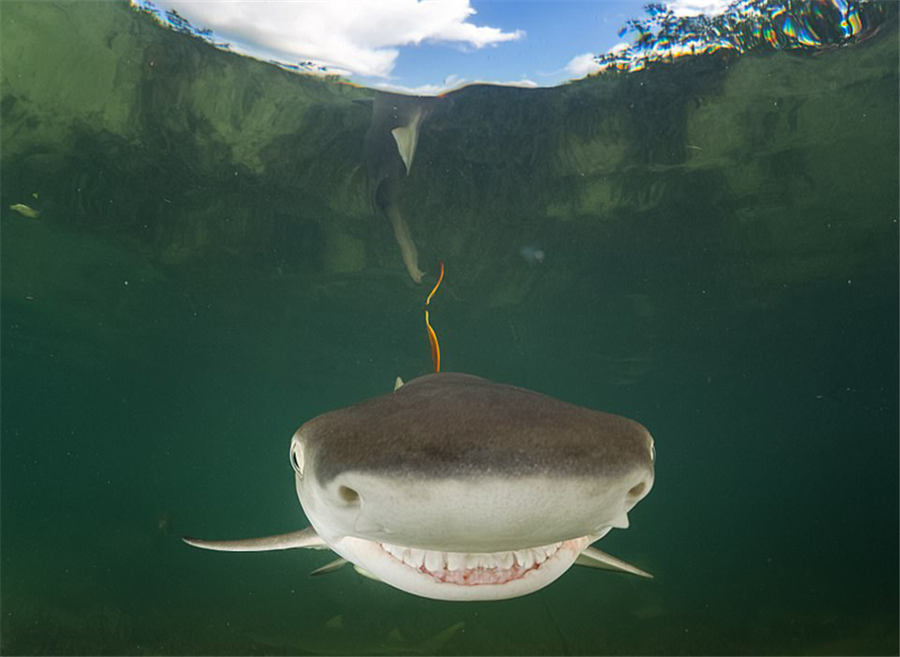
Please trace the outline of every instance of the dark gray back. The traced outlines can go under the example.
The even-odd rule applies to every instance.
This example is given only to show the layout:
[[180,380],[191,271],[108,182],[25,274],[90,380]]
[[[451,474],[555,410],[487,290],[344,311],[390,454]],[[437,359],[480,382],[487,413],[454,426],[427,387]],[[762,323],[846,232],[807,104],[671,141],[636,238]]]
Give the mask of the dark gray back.
[[648,445],[649,435],[644,427],[629,419],[576,406],[536,392],[459,373],[438,373],[414,379],[395,392],[313,418],[300,429],[319,481],[325,483],[342,472],[353,470],[399,477],[470,477],[488,474],[501,477],[534,474],[554,476],[615,476],[642,466],[653,468]]

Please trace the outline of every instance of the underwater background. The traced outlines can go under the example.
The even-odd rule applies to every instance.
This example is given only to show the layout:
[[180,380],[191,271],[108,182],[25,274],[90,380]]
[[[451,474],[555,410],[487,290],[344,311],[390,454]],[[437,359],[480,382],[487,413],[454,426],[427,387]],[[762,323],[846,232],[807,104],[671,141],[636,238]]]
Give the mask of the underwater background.
[[[0,652],[11,654],[894,654],[898,653],[898,45],[896,12],[867,40],[817,51],[694,57],[537,90],[473,85],[433,100],[409,175],[398,179],[391,200],[407,221],[425,277],[415,285],[405,269],[389,222],[373,202],[371,135],[375,92],[327,78],[306,77],[216,49],[121,3],[3,2],[0,11],[2,318],[0,513]],[[289,438],[307,418],[389,391],[397,375],[407,380],[432,370],[421,311],[441,258],[447,275],[430,308],[446,371],[467,372],[636,419],[654,433],[657,455],[655,489],[631,514],[631,528],[611,531],[597,546],[656,575],[653,581],[576,567],[543,591],[510,601],[462,604],[421,599],[359,576],[349,568],[313,579],[307,574],[332,558],[325,552],[213,553],[188,548],[180,535],[238,539],[304,528],[288,457]]]

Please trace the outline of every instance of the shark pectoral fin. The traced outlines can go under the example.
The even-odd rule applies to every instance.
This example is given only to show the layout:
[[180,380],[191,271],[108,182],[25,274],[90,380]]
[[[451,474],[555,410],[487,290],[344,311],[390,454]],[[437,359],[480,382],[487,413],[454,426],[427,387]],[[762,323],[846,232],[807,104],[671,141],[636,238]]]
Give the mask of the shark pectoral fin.
[[338,558],[310,572],[310,576],[316,576],[329,573],[336,571],[348,563],[346,559],[342,558]]
[[587,547],[578,557],[574,563],[577,565],[610,570],[628,573],[648,578],[653,578],[651,574],[606,553],[592,547]]
[[267,551],[298,548],[324,549],[329,547],[325,541],[319,537],[312,526],[302,530],[283,534],[251,539],[220,541],[209,541],[185,536],[182,540],[189,545],[199,548],[218,551],[241,552],[248,552]]
[[400,376],[397,376],[395,382],[394,387],[394,391],[398,390],[398,389],[404,385],[404,382]]

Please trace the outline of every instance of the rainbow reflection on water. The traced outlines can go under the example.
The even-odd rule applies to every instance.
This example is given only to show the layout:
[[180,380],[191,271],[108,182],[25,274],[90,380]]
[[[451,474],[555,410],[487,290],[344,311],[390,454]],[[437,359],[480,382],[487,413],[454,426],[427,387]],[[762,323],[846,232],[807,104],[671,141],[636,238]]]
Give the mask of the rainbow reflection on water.
[[654,62],[670,61],[685,56],[708,54],[725,51],[740,54],[753,51],[829,49],[862,40],[874,34],[897,7],[890,3],[856,0],[736,0],[723,13],[713,16],[704,15],[680,16],[663,4],[655,3],[645,6],[645,17],[629,20],[619,34],[623,37],[627,34],[634,36],[632,44],[621,44],[607,53],[597,56],[596,60],[603,70],[637,71]]

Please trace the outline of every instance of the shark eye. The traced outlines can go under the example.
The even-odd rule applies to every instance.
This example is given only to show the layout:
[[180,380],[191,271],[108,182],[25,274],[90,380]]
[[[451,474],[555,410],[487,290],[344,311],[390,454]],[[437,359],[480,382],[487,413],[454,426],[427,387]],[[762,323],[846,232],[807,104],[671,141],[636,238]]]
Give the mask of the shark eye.
[[297,475],[302,477],[304,464],[302,445],[298,442],[292,442],[290,450],[290,459],[293,470],[297,473]]

